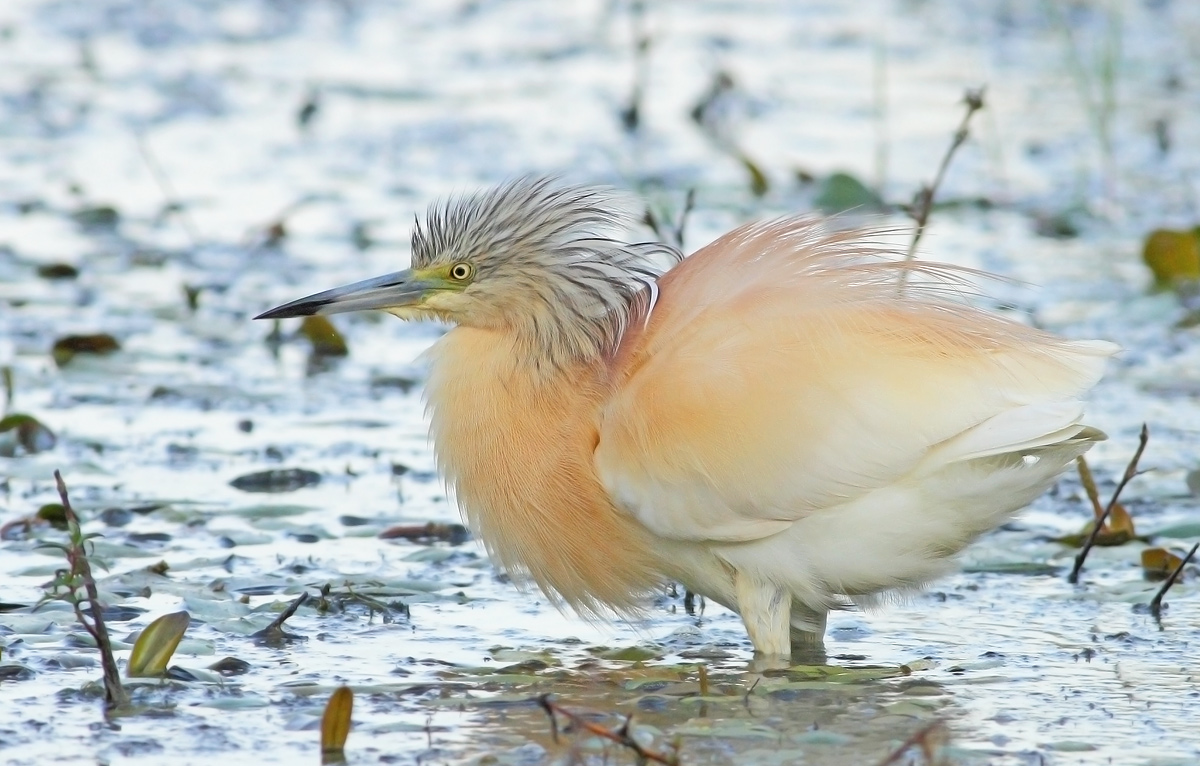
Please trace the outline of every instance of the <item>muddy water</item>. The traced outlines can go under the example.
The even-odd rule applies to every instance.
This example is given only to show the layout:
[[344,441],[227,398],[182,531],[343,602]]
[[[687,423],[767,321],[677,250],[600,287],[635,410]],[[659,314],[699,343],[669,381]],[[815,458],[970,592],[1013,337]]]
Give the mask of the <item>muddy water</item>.
[[[664,594],[642,624],[588,625],[499,577],[477,544],[379,539],[393,526],[458,521],[435,476],[422,413],[418,356],[441,331],[374,316],[337,317],[351,355],[315,361],[290,322],[274,329],[248,317],[287,299],[403,266],[410,217],[436,197],[537,170],[639,190],[660,210],[677,211],[688,188],[698,192],[685,237],[692,248],[747,218],[810,208],[826,175],[847,170],[901,203],[933,172],[960,115],[963,88],[987,83],[988,106],[950,169],[925,247],[929,256],[993,270],[1029,284],[988,285],[989,301],[1070,336],[1112,338],[1127,348],[1093,398],[1092,421],[1113,437],[1091,453],[1103,493],[1111,490],[1147,421],[1152,441],[1127,499],[1138,527],[1154,544],[1184,547],[1200,536],[1185,474],[1196,467],[1198,345],[1179,297],[1149,291],[1139,241],[1150,228],[1198,223],[1200,7],[1187,3],[943,3],[653,3],[640,18],[624,3],[151,2],[10,0],[0,7],[0,364],[12,370],[11,412],[35,415],[58,436],[53,450],[0,458],[0,517],[11,522],[56,499],[50,474],[60,468],[106,568],[101,582],[122,661],[132,636],[157,616],[185,608],[194,620],[174,660],[197,680],[135,686],[140,713],[106,722],[96,696],[97,656],[62,603],[31,609],[62,560],[36,543],[63,534],[43,525],[0,541],[0,759],[2,763],[316,763],[317,721],[330,690],[347,683],[358,691],[348,757],[352,763],[633,763],[632,756],[591,736],[568,733],[556,744],[535,697],[551,691],[562,704],[604,712],[611,727],[635,713],[635,737],[690,764],[873,763],[935,718],[948,722],[954,763],[1193,763],[1200,755],[1194,719],[1200,599],[1190,577],[1173,590],[1161,626],[1143,610],[1157,586],[1141,579],[1138,543],[1095,550],[1080,587],[1064,582],[1072,551],[1051,538],[1080,529],[1090,511],[1074,477],[966,553],[965,571],[895,605],[832,617],[828,644],[836,668],[762,677],[748,671],[749,645],[734,615]],[[250,638],[300,593],[329,585],[328,598],[287,621],[298,640],[270,647]],[[320,483],[286,492],[243,492],[231,480],[272,468],[315,471]],[[48,352],[57,337],[110,332],[122,350],[56,365]],[[719,144],[689,117],[721,71],[734,82],[705,112]],[[636,130],[621,126],[639,68],[644,74]],[[763,172],[770,188],[756,198],[740,152]],[[238,676],[204,670],[225,656],[248,663]],[[72,280],[39,276],[56,263],[78,269]],[[651,39],[640,65],[632,41]]]

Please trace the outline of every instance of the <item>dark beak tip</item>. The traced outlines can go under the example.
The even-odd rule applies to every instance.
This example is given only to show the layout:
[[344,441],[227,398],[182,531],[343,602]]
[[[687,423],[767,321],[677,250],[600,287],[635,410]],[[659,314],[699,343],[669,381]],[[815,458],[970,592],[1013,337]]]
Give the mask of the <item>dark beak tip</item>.
[[286,304],[273,308],[254,317],[253,320],[268,319],[277,319],[301,317],[315,315],[325,302],[301,301]]

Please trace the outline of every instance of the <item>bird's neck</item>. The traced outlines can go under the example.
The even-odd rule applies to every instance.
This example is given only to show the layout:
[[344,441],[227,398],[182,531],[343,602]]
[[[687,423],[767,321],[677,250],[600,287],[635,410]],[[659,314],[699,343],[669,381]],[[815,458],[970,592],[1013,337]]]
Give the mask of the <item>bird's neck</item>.
[[639,599],[658,584],[644,531],[632,518],[614,508],[594,469],[593,455],[598,439],[599,417],[608,392],[606,361],[598,360],[551,368],[531,366],[518,338],[502,331],[455,327],[431,350],[431,373],[427,388],[433,438],[441,469],[472,529],[481,536],[494,559],[508,570],[527,575],[570,605],[591,612],[606,606],[622,611],[635,611]]

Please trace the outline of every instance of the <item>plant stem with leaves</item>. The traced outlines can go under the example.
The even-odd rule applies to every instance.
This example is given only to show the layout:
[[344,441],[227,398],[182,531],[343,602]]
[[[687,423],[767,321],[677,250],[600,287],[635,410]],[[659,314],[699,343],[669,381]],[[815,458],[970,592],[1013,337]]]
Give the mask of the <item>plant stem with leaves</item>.
[[129,706],[129,697],[120,680],[120,674],[113,654],[111,640],[104,620],[97,586],[91,570],[91,564],[88,557],[88,543],[95,535],[83,535],[76,513],[71,506],[66,486],[59,471],[54,472],[67,526],[68,543],[43,543],[44,546],[62,550],[69,568],[57,570],[55,578],[47,587],[47,592],[40,603],[52,600],[61,600],[71,604],[77,621],[93,638],[101,654],[106,707],[111,710]]

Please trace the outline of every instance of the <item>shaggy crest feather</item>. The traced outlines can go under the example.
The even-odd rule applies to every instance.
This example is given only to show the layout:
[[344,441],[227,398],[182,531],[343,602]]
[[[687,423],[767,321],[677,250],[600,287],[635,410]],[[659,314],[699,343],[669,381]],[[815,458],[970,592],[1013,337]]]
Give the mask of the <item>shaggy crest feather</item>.
[[637,220],[617,194],[599,187],[562,185],[550,178],[526,177],[474,196],[454,198],[432,208],[423,224],[418,220],[412,236],[412,262],[415,269],[462,260],[475,264],[478,278],[464,293],[478,299],[479,314],[455,321],[496,329],[502,327],[514,330],[535,364],[557,369],[573,361],[606,357],[614,351],[631,319],[646,312],[657,292],[656,281],[664,270],[683,258],[677,250],[659,242],[627,243],[613,237],[626,233]]

